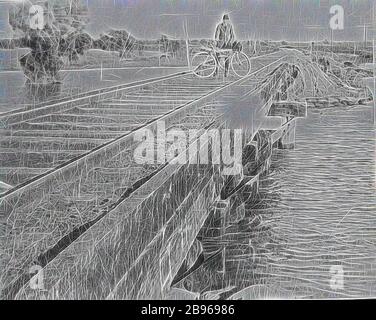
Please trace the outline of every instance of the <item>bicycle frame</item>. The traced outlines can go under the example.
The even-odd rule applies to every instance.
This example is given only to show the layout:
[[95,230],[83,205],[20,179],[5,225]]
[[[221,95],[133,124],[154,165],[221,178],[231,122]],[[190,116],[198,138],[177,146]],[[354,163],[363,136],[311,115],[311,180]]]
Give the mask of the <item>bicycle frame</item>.
[[231,61],[232,56],[236,53],[231,49],[220,49],[213,46],[209,47],[211,48],[202,48],[200,52],[204,52],[210,54],[214,59],[218,68],[218,65],[223,71],[225,67],[221,65],[220,61],[223,57],[225,60],[225,62],[230,61]]
[[[210,59],[215,63],[211,66],[214,67],[216,71],[221,70],[225,70],[226,72],[226,66],[230,69],[232,69],[236,74],[236,75],[240,76],[235,70],[233,65],[233,61],[237,54],[241,54],[245,56],[248,61],[249,70],[248,73],[250,70],[250,61],[248,57],[243,53],[240,51],[235,51],[231,49],[223,49],[215,48],[214,46],[210,48],[201,48],[201,51],[197,53],[194,57],[200,55],[205,55],[205,53],[209,59],[210,56]],[[209,77],[214,74],[210,74]],[[238,61],[240,61],[239,58]]]
[[[223,50],[219,50],[211,53],[211,54],[216,61],[216,64],[218,68],[218,65],[221,70],[225,70],[225,67],[226,63],[230,63],[231,60],[234,54],[234,51],[231,50],[231,52],[224,52]],[[221,59],[223,59],[224,57],[224,63],[222,66],[221,62]],[[229,49],[228,51],[230,51]]]

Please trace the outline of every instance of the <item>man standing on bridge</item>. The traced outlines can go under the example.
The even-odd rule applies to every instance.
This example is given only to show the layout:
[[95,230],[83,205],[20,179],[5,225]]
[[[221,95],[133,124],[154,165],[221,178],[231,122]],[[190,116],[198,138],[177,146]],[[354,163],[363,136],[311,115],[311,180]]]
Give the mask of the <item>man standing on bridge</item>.
[[[236,46],[234,29],[227,14],[226,13],[223,17],[223,21],[219,24],[217,25],[215,33],[215,39],[217,48],[222,50],[229,49],[234,49],[234,46]],[[227,78],[229,67],[229,59],[226,59],[225,64],[225,75]],[[218,66],[215,74],[216,75],[218,71]],[[219,59],[219,55],[217,52],[217,56]]]

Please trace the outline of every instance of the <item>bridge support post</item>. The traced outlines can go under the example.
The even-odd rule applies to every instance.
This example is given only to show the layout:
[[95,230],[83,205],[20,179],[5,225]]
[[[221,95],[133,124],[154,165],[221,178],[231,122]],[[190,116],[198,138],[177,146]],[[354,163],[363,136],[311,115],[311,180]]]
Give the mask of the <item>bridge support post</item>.
[[295,149],[295,139],[296,123],[296,119],[301,118],[307,118],[307,104],[297,102],[289,101],[280,101],[273,103],[269,111],[268,116],[275,116],[282,117],[286,119],[286,121],[279,130],[277,130],[275,135],[278,136],[277,145],[278,149]]
[[[219,238],[224,235],[225,231],[228,221],[231,205],[229,200],[222,200],[218,198],[212,203],[211,211],[205,225],[201,230],[198,238]],[[214,262],[219,271],[220,272],[225,273],[225,254],[224,249],[222,252]],[[204,250],[208,256],[212,255],[218,252],[218,247],[213,249],[212,246],[208,247],[204,244]]]
[[[226,226],[228,221],[228,216],[230,212],[230,201],[228,200],[218,200],[213,204],[214,216],[219,223],[218,224],[218,236],[222,237],[225,233]],[[222,253],[220,258],[221,264],[219,273],[220,272],[224,275],[226,272],[226,250],[225,245],[222,250]]]
[[295,147],[296,127],[296,123],[295,119],[290,118],[289,120],[288,118],[288,123],[281,138],[278,142],[278,145],[277,145],[279,149],[294,149]]
[[256,197],[258,193],[259,187],[259,175],[256,176],[248,178],[250,179],[245,185],[242,189],[241,196],[242,200],[242,204],[243,203],[246,205],[253,202]]

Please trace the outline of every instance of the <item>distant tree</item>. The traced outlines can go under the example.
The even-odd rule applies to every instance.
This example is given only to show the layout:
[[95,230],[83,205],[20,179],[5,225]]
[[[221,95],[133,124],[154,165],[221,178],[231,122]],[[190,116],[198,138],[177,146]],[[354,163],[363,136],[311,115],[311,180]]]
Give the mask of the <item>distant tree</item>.
[[93,41],[93,48],[99,49],[107,51],[114,51],[118,52],[121,59],[126,54],[133,51],[135,49],[137,49],[138,42],[131,34],[124,30],[111,30],[106,33],[101,35],[99,39]]

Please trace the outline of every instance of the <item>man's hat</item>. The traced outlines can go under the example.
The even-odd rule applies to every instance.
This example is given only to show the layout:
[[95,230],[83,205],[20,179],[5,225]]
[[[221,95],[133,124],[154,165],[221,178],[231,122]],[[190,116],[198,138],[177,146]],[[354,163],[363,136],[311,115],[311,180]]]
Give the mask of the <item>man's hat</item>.
[[227,15],[226,13],[223,17],[223,20],[230,20],[229,17],[228,13]]

